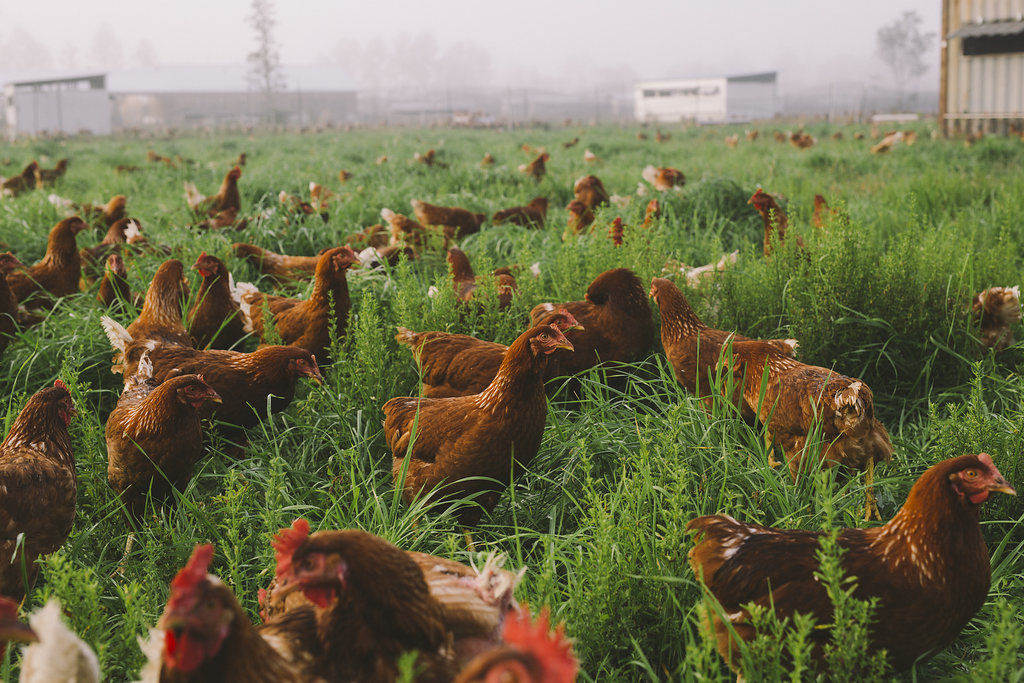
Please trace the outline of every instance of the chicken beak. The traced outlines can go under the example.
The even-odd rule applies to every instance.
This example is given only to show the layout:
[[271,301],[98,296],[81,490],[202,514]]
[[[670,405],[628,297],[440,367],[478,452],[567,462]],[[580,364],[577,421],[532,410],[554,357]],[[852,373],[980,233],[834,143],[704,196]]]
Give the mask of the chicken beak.
[[990,487],[989,485],[989,490],[1015,496],[1017,491],[1004,479],[1001,476],[996,478],[996,479]]
[[564,329],[562,333],[574,330],[584,331],[585,329],[582,324],[577,323]]

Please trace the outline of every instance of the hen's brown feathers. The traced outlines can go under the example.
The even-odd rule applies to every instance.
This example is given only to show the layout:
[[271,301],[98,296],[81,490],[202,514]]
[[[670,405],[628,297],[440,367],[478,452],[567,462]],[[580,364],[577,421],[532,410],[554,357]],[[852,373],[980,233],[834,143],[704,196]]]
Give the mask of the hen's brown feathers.
[[599,362],[616,361],[627,362],[636,360],[652,347],[654,339],[654,325],[647,297],[640,279],[631,270],[620,268],[607,271],[595,278],[588,287],[584,300],[560,304],[542,303],[531,310],[531,322],[536,325],[543,317],[560,308],[565,308],[584,329],[568,331],[567,337],[576,350],[571,353],[556,351],[549,365],[547,377],[576,374],[596,366]]
[[248,260],[260,272],[272,278],[279,284],[297,280],[309,280],[314,276],[319,256],[292,256],[279,254],[251,244],[243,243],[234,243],[232,247],[235,255],[240,258]]
[[[385,436],[394,456],[393,473],[397,481],[406,467],[403,491],[407,501],[444,483],[441,494],[446,497],[475,496],[484,509],[493,508],[499,495],[493,484],[478,478],[494,479],[502,486],[507,485],[514,461],[517,468],[529,464],[539,448],[547,413],[543,373],[549,354],[559,348],[572,349],[562,333],[552,326],[537,326],[523,333],[507,350],[496,376],[483,392],[472,395],[437,399],[393,398],[383,406]],[[463,520],[471,520],[479,516],[479,508],[463,508]]]
[[240,197],[237,182],[241,175],[241,169],[235,165],[225,176],[217,194],[207,197],[200,195],[193,184],[185,182],[186,200],[190,209],[197,214],[204,214],[208,216],[213,216],[225,211],[240,211]]
[[[0,593],[18,599],[26,593],[26,586],[22,576],[22,560],[26,565],[28,588],[34,583],[38,570],[36,558],[54,551],[62,545],[70,532],[75,515],[77,496],[77,482],[74,456],[67,426],[75,413],[69,392],[63,382],[57,380],[53,386],[43,389],[32,396],[21,411],[0,447]],[[19,540],[19,534],[23,534],[23,545]]]
[[528,205],[513,207],[496,212],[492,219],[492,224],[510,223],[530,227],[543,228],[545,221],[549,203],[547,197],[536,197],[530,201]]
[[246,335],[238,303],[233,299],[230,284],[230,276],[227,268],[221,260],[203,252],[193,266],[203,276],[197,300],[189,311],[187,316],[190,335],[196,348],[231,348]]
[[243,314],[248,306],[247,316],[255,333],[263,339],[267,336],[264,329],[264,309],[272,318],[277,334],[285,345],[296,346],[307,350],[319,358],[327,358],[332,332],[338,338],[344,337],[351,303],[346,275],[347,269],[359,260],[357,256],[348,245],[325,251],[319,258],[311,294],[307,300],[272,297],[256,292],[243,296]]
[[[50,297],[63,297],[77,292],[81,273],[81,261],[76,242],[76,235],[89,227],[78,215],[60,221],[49,232],[46,253],[43,259],[32,266],[10,272],[5,276],[9,287],[19,301],[34,307],[43,306],[51,301]],[[32,297],[37,292],[43,296]]]
[[125,348],[126,376],[133,376],[144,353],[148,355],[153,365],[153,376],[158,384],[178,374],[201,374],[206,382],[219,394],[223,402],[203,409],[202,415],[215,414],[219,420],[243,427],[254,426],[266,412],[267,400],[271,396],[271,412],[277,412],[286,408],[294,396],[296,383],[301,376],[308,376],[317,381],[322,381],[315,359],[308,351],[300,348],[277,346],[263,347],[251,353],[244,353],[226,350],[198,350],[173,344],[151,341],[135,341]]
[[[874,416],[872,391],[862,381],[842,375],[830,369],[803,364],[773,347],[756,341],[737,341],[732,344],[737,382],[743,389],[744,402],[755,412],[773,441],[781,446],[794,479],[802,468],[804,459],[810,456],[821,460],[824,467],[839,464],[862,469],[870,461],[890,461],[892,454],[892,446],[887,431]],[[821,424],[821,453],[808,453],[806,449],[815,422]]]
[[170,496],[172,488],[183,489],[189,481],[195,464],[202,455],[202,434],[199,409],[208,400],[219,400],[219,396],[197,374],[187,374],[170,378],[159,384],[152,379],[152,367],[144,362],[139,366],[149,370],[129,379],[117,405],[108,418],[105,429],[108,460],[108,483],[118,493],[131,519],[139,520],[145,508],[147,493],[151,493],[153,501],[161,502]]
[[171,259],[164,262],[157,271],[147,290],[140,316],[125,329],[133,340],[154,340],[192,347],[192,340],[185,327],[182,318],[182,300],[188,297],[188,284],[184,277],[184,267],[180,260]]
[[445,628],[443,608],[431,595],[422,570],[408,554],[379,537],[357,530],[321,531],[305,538],[297,528],[309,529],[304,520],[297,520],[292,529],[283,530],[275,540],[278,560],[277,575],[279,590],[300,589],[321,608],[318,615],[318,634],[329,679],[333,681],[365,681],[369,683],[389,683],[397,678],[399,657],[414,650],[420,653],[416,664],[426,670],[416,679],[430,683],[450,680],[454,675],[453,665],[452,636]]
[[[497,373],[508,347],[502,344],[478,339],[467,335],[438,332],[415,332],[399,326],[396,339],[399,343],[410,347],[414,358],[421,371],[422,389],[424,397],[438,398],[476,394],[485,390]],[[574,317],[563,308],[549,313],[538,322],[542,325],[552,325],[564,333],[572,329],[582,329]]]
[[[712,381],[721,370],[722,354],[728,348],[737,359],[736,343],[744,341],[761,344],[778,349],[781,354],[792,356],[796,347],[796,340],[752,340],[736,333],[710,328],[700,319],[678,287],[669,280],[662,278],[653,278],[650,294],[660,309],[662,345],[679,384],[703,400],[710,410],[714,391]],[[743,382],[735,382],[731,401],[739,408],[746,419],[753,419],[755,411],[742,400]]]
[[[843,529],[838,536],[838,545],[845,550],[841,563],[847,575],[857,578],[855,596],[861,599],[878,598],[870,635],[874,649],[888,649],[890,663],[897,670],[906,669],[921,657],[930,657],[950,643],[985,601],[990,581],[988,553],[978,525],[978,506],[992,491],[1013,492],[986,454],[961,456],[935,464],[917,480],[901,510],[884,526],[871,529]],[[738,636],[747,641],[755,635],[744,605],[751,602],[773,609],[781,617],[789,617],[798,612],[814,614],[820,624],[831,621],[832,603],[814,574],[818,569],[817,553],[822,532],[771,529],[754,524],[744,524],[724,514],[693,519],[686,528],[696,533],[696,544],[688,555],[694,571],[722,607]],[[735,643],[715,610],[708,611],[723,659],[738,667]],[[810,639],[819,646],[828,641],[830,630],[814,629]]]
[[434,205],[418,200],[411,201],[417,221],[426,226],[446,226],[454,229],[453,237],[457,239],[479,232],[482,224],[486,219],[486,215],[482,213],[474,213],[460,207],[447,207]]

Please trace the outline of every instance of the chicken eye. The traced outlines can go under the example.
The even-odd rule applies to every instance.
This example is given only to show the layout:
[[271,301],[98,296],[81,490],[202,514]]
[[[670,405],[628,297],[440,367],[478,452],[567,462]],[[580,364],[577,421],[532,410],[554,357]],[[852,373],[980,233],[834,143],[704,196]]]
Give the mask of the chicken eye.
[[969,469],[964,471],[964,477],[967,479],[975,479],[979,475],[978,471],[973,469]]

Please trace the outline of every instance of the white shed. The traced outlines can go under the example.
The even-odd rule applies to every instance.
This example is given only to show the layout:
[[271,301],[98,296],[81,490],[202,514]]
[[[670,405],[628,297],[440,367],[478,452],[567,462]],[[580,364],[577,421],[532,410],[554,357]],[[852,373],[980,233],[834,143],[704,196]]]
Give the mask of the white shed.
[[36,135],[44,133],[75,133],[86,132],[99,135],[108,135],[111,131],[112,102],[105,86],[105,76],[101,74],[91,74],[14,81],[4,84],[4,95],[6,130],[7,138],[12,139],[19,135]]
[[765,72],[754,74],[640,82],[635,85],[635,115],[639,122],[670,122],[693,121],[697,123],[716,123],[739,122],[773,117],[778,111],[777,72]]

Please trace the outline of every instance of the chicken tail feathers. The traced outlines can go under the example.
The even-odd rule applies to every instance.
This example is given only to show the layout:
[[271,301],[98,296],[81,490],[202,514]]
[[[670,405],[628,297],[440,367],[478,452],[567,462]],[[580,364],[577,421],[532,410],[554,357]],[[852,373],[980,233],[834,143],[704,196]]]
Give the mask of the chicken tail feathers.
[[415,351],[418,345],[420,334],[401,326],[396,326],[397,332],[395,338],[398,343],[408,346]]
[[652,185],[654,185],[656,180],[657,174],[657,169],[652,165],[648,165],[642,170],[641,175],[643,179]]
[[101,316],[101,324],[106,335],[112,347],[117,350],[123,353],[128,344],[134,341],[132,337],[122,325],[111,318],[107,316]]
[[205,197],[199,193],[197,188],[194,183],[188,181],[184,181],[185,198],[188,205],[192,210],[197,210],[199,206]]
[[257,287],[251,283],[245,282],[232,283],[231,290],[232,299],[238,304],[244,331],[250,333],[254,332],[252,313],[252,305],[254,301],[258,301],[260,293]]

